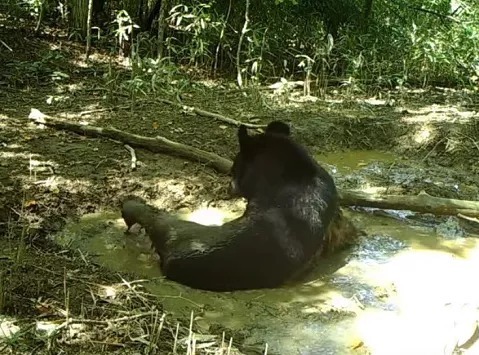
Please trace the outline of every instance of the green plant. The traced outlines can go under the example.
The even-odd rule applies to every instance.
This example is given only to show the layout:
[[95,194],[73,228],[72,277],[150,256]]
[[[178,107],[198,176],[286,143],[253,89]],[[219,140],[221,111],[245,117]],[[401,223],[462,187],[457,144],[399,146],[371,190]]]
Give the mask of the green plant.
[[44,80],[61,81],[69,76],[58,68],[57,67],[56,62],[62,60],[64,55],[59,51],[50,51],[43,53],[41,60],[37,61],[13,61],[6,64],[8,68],[10,83],[14,85],[25,85],[38,84]]
[[135,24],[130,16],[127,11],[123,10],[117,12],[115,20],[113,22],[116,27],[114,33],[117,40],[117,43],[120,49],[120,55],[131,54],[133,53],[125,53],[131,51],[127,49],[132,49],[134,44],[134,39],[133,34],[135,29],[139,28],[139,26]]
[[451,15],[451,9],[435,5],[441,3],[432,1],[421,7],[413,3],[408,6],[400,6],[395,2],[394,12],[390,10],[391,2],[377,1],[375,7],[376,18],[383,20],[373,22],[367,33],[358,36],[356,31],[348,29],[344,32],[338,45],[342,56],[347,64],[346,73],[367,85],[391,86],[408,84],[425,86],[430,84],[449,85],[462,85],[473,81],[479,56],[478,51],[479,25],[474,19],[479,15],[479,8],[463,4],[462,11]]
[[213,3],[205,3],[194,1],[190,7],[184,4],[177,5],[172,8],[169,15],[168,20],[171,29],[176,33],[177,37],[173,36],[168,40],[168,51],[173,54],[182,62],[186,60],[190,65],[199,66],[210,64],[212,57],[212,49],[221,32],[221,23],[215,20],[211,9]]

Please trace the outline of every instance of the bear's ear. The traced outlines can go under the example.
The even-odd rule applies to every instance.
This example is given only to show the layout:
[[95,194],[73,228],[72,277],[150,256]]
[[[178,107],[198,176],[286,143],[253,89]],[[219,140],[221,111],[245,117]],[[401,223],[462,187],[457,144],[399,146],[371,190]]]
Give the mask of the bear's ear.
[[239,129],[238,130],[238,137],[240,149],[241,152],[248,152],[251,144],[251,138],[248,134],[247,129],[245,125],[240,125]]
[[287,124],[281,121],[273,121],[268,124],[268,125],[265,130],[265,133],[271,133],[283,135],[288,136],[290,135],[290,126]]

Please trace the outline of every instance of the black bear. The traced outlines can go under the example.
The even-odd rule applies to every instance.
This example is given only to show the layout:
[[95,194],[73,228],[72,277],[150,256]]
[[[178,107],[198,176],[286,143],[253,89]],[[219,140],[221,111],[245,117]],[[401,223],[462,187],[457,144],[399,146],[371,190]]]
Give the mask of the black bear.
[[278,287],[304,270],[314,258],[326,248],[349,243],[356,234],[353,228],[348,229],[345,237],[341,231],[344,222],[338,204],[338,195],[333,179],[302,146],[292,140],[288,124],[276,120],[267,126],[264,133],[249,136],[245,125],[238,129],[239,151],[233,162],[231,191],[247,199],[247,208],[242,217],[220,226],[205,226],[186,221],[182,221],[170,215],[154,212],[152,208],[139,201],[128,200],[123,204],[122,215],[128,227],[138,222],[144,227],[161,259],[161,270],[167,278],[194,288],[215,291],[227,291]]

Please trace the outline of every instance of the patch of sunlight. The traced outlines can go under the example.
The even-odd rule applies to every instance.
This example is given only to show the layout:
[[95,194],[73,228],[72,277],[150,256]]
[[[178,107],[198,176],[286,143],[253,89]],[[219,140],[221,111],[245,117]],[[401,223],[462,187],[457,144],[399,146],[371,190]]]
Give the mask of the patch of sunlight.
[[51,191],[55,191],[58,192],[60,183],[59,182],[55,176],[51,176],[47,178],[42,180],[36,180],[36,184],[38,185],[42,185],[46,187]]
[[[392,277],[395,281],[396,288],[402,296],[400,297],[400,301],[403,305],[402,309],[406,308],[416,311],[416,308],[430,307],[435,303],[449,302],[459,300],[463,301],[474,295],[478,296],[471,299],[479,299],[479,290],[474,281],[476,272],[469,267],[470,260],[457,257],[447,252],[430,250],[411,250],[409,251],[400,253],[391,259],[389,263],[383,267],[383,271],[388,277]],[[418,294],[419,290],[423,291]]]
[[[432,354],[452,354],[456,345],[465,343],[475,328],[474,324],[469,321],[453,310],[447,310],[445,306],[443,311],[424,311],[413,314],[404,314],[393,312],[382,312],[375,310],[368,310],[359,317],[356,326],[360,337],[371,353],[375,355]],[[462,320],[462,324],[458,324]]]
[[103,298],[106,299],[115,299],[118,294],[118,292],[117,287],[113,286],[111,286],[99,285],[98,291],[98,295]]
[[202,207],[194,211],[183,215],[181,217],[186,220],[200,224],[205,225],[212,225],[221,226],[226,222],[234,219],[239,217],[241,214],[229,211],[216,208],[208,207]]
[[309,315],[318,313],[319,311],[319,309],[311,305],[307,305],[307,306],[301,308],[302,313]]
[[324,100],[326,103],[335,104],[342,104],[344,101],[344,99],[326,99]]
[[7,319],[3,317],[0,317],[0,339],[5,338],[11,338],[17,333],[20,331],[20,328],[14,324],[14,321]]
[[54,182],[50,182],[51,179],[44,180],[40,183],[48,185],[49,186],[48,184],[52,184],[53,186],[57,186],[61,185],[63,186],[71,189],[70,193],[74,193],[82,191],[91,191],[91,189],[93,182],[89,181],[85,179],[77,179],[73,180],[64,178],[59,176],[55,176],[54,178]]
[[414,88],[416,89],[411,89],[407,90],[407,92],[417,94],[422,94],[426,93],[426,89],[420,88]]
[[155,180],[155,188],[163,193],[156,199],[149,201],[149,203],[156,207],[161,208],[168,205],[170,200],[185,200],[185,196],[191,195],[189,193],[190,182],[188,180],[170,179],[166,179],[160,178]]
[[29,159],[32,157],[37,157],[41,156],[38,154],[34,154],[26,152],[25,153],[11,152],[1,151],[0,154],[0,158],[9,159],[13,158],[18,159]]
[[[70,63],[74,65],[75,67],[84,68],[88,68],[90,67],[90,63],[86,62],[85,60],[79,59],[73,59],[75,60],[70,60]],[[90,58],[88,59],[91,59],[91,55]],[[93,53],[92,56],[94,55]]]
[[221,84],[218,82],[210,79],[208,80],[204,79],[206,80],[200,80],[198,83],[208,88],[214,88],[219,86]]
[[46,334],[47,336],[51,336],[57,329],[59,326],[57,323],[44,321],[37,321],[36,325],[36,329],[38,332]]
[[276,94],[277,93],[287,91],[289,91],[295,88],[303,87],[305,82],[301,81],[289,81],[285,78],[281,77],[279,81],[272,84],[268,86],[268,88],[274,90]]
[[467,119],[476,117],[477,113],[473,111],[457,111],[456,114],[461,117]]
[[[468,248],[468,249],[464,251],[464,258],[468,259],[473,265],[474,263],[474,268],[477,270],[479,270],[479,246],[477,246],[473,248]],[[476,245],[479,244],[479,240],[476,239],[474,240]]]
[[[63,86],[70,92],[76,92],[80,90],[84,89],[84,87],[83,83],[75,83],[71,84],[67,84]],[[86,106],[95,106],[92,104],[90,105]]]
[[[154,178],[155,187],[163,192],[156,199],[147,201],[147,204],[151,205],[159,209],[164,209],[169,207],[170,213],[181,219],[204,225],[214,225],[219,226],[227,222],[235,219],[239,217],[244,213],[245,205],[243,201],[239,200],[232,203],[230,201],[221,204],[221,208],[208,206],[208,202],[199,202],[196,196],[190,194],[191,186],[191,181],[187,180],[172,179]],[[176,206],[170,201],[183,201],[197,207],[176,209]],[[124,228],[124,223],[122,217],[116,217],[113,222],[118,226]]]
[[424,126],[420,128],[420,130],[415,133],[414,136],[414,141],[419,144],[424,144],[431,140],[433,137],[433,130],[428,125],[424,125]]
[[376,279],[390,280],[395,285],[396,293],[394,297],[398,312],[368,309],[357,317],[356,328],[367,347],[371,349],[373,354],[422,354],[451,353],[460,339],[468,339],[476,329],[479,318],[479,286],[476,282],[479,252],[479,243],[476,242],[467,259],[458,258],[446,252],[430,250],[409,250],[401,252],[391,258],[389,262],[377,269],[375,275]]
[[320,99],[319,98],[311,95],[304,95],[304,93],[300,92],[293,92],[291,95],[290,99],[295,101],[296,102],[300,103],[309,102],[316,102]]
[[314,279],[314,280],[307,282],[304,283],[304,285],[309,286],[316,287],[320,287],[325,285],[327,283],[324,280],[320,279]]
[[[5,145],[6,148],[11,149],[20,149],[23,147],[19,144],[12,143],[12,144]],[[2,126],[0,123],[0,128],[2,128]]]
[[[126,231],[126,225],[124,220],[122,216],[120,215],[119,217],[112,220],[112,224],[117,228],[121,230],[125,228]],[[133,228],[132,229],[133,231]]]
[[68,101],[70,97],[67,95],[60,95],[52,96],[54,95],[49,95],[46,100],[47,105],[51,105],[55,103],[64,103]]
[[29,159],[29,168],[32,169],[39,167],[49,166],[51,167],[56,165],[57,166],[53,161],[49,160],[44,161],[40,160],[32,159],[33,155],[34,154],[30,154]]
[[383,106],[389,103],[390,101],[388,100],[372,98],[367,98],[369,99],[363,99],[365,100],[359,99],[357,101],[358,103],[362,103],[362,102],[375,106]]
[[416,110],[412,109],[408,109],[410,115],[402,118],[403,121],[407,123],[435,122],[453,121],[454,122],[461,119],[458,123],[463,123],[469,119],[475,116],[475,112],[469,111],[459,111],[456,107],[445,105],[433,105],[429,106],[426,106]]
[[49,336],[53,335],[57,330],[65,328],[67,329],[70,336],[75,336],[73,335],[79,334],[86,329],[86,325],[79,323],[65,324],[66,323],[59,324],[55,322],[41,321],[36,321],[36,330],[41,333],[43,333]]
[[354,310],[359,311],[360,306],[359,305],[355,298],[347,298],[340,294],[338,294],[331,298],[330,305],[336,309],[344,310],[348,311],[350,310]]
[[[321,283],[321,285],[316,284],[314,285],[308,284],[312,287],[309,289],[301,289],[301,294],[295,294],[293,297],[293,301],[298,304],[309,305],[315,309],[321,308],[325,305],[331,306],[339,308],[344,308],[345,305],[352,305],[347,298],[342,295],[342,290],[334,288],[334,286]],[[288,306],[291,301],[281,303],[285,306]],[[302,308],[302,313],[307,312],[307,308]],[[320,287],[324,285],[327,288]]]
[[368,183],[366,183],[361,189],[362,192],[370,194],[379,194],[385,192],[387,188],[385,187],[376,186],[372,186]]

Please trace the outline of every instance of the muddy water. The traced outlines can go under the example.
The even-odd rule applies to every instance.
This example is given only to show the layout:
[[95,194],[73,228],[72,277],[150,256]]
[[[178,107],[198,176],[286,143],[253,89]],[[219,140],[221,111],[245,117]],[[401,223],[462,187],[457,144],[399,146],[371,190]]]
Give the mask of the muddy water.
[[318,154],[314,157],[319,161],[335,167],[335,170],[343,174],[351,172],[367,165],[378,161],[385,162],[391,162],[399,161],[399,157],[393,153],[373,150],[368,151],[356,150],[352,150],[345,152],[334,152],[326,154]]
[[[479,239],[467,234],[446,239],[437,234],[433,225],[415,225],[400,218],[348,212],[353,221],[368,234],[356,247],[327,259],[304,282],[279,289],[228,293],[221,294],[192,290],[161,278],[156,256],[152,254],[147,239],[142,235],[122,235],[126,227],[117,212],[105,212],[86,216],[78,223],[69,225],[55,240],[89,254],[93,259],[114,271],[132,273],[138,277],[151,280],[145,285],[163,301],[167,310],[181,316],[189,316],[194,311],[196,324],[206,331],[231,329],[235,339],[245,345],[248,353],[260,353],[267,342],[269,354],[440,354],[451,353],[457,343],[462,344],[472,336],[479,318],[479,288],[477,278],[479,267]],[[222,217],[217,210],[201,210],[189,218],[198,222],[219,224],[221,219],[228,220],[236,216],[232,213]],[[354,169],[361,160],[368,160],[368,155],[343,160],[344,168]],[[213,213],[215,222],[204,222]],[[469,353],[479,350],[472,348]]]

